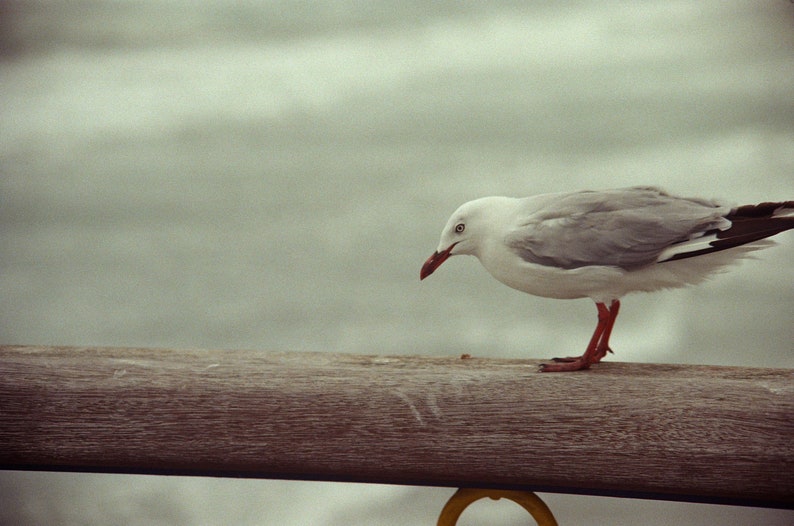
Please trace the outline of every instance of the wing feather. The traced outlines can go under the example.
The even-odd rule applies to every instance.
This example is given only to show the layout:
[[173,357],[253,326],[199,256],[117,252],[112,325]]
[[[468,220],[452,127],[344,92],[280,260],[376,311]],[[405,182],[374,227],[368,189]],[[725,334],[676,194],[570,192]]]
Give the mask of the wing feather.
[[526,204],[527,213],[522,217],[517,226],[507,237],[507,244],[524,260],[532,263],[569,269],[591,266],[612,266],[629,270],[654,263],[662,252],[670,246],[699,236],[706,232],[728,228],[731,224],[723,217],[731,209],[707,200],[674,197],[655,187],[635,187],[597,192],[590,191],[556,195],[540,201],[529,198]]

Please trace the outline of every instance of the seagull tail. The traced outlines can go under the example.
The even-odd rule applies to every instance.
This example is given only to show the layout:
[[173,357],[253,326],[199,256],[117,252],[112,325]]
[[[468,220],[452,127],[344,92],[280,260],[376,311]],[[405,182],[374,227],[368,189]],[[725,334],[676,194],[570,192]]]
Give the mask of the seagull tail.
[[687,258],[747,245],[749,250],[761,248],[774,244],[770,241],[765,242],[760,241],[784,231],[794,228],[794,200],[784,202],[766,202],[754,205],[745,205],[733,209],[724,217],[730,225],[726,228],[709,231],[698,237],[678,244],[671,247],[661,255],[657,262],[669,261]]
[[730,248],[766,238],[787,230],[794,228],[794,200],[784,202],[767,202],[756,205],[747,205],[736,208],[729,213],[725,218],[731,222],[731,227],[718,233],[716,245],[719,249]]

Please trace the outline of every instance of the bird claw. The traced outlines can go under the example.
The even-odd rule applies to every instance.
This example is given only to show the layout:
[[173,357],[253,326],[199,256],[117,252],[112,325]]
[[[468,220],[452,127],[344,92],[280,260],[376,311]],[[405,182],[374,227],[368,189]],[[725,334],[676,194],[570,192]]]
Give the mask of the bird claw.
[[551,359],[551,360],[558,363],[569,363],[574,362],[581,359],[581,357],[555,357]]
[[542,372],[557,372],[574,371],[588,369],[591,364],[580,357],[569,361],[558,361],[552,364],[540,364],[539,371]]
[[607,347],[600,348],[602,347],[597,348],[596,353],[592,362],[593,363],[598,363],[605,357],[607,353],[614,354],[612,350],[607,345]]

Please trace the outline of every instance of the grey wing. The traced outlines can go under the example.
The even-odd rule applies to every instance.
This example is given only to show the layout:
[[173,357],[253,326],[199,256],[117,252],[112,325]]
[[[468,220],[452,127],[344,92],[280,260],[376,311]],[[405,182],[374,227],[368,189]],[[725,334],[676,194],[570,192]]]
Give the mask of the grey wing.
[[601,192],[582,192],[563,195],[528,214],[508,236],[507,243],[521,257],[528,262],[567,269],[589,266],[612,266],[631,269],[654,263],[662,252],[672,245],[730,225],[723,216],[729,209],[707,201],[674,197],[654,188],[641,187]]

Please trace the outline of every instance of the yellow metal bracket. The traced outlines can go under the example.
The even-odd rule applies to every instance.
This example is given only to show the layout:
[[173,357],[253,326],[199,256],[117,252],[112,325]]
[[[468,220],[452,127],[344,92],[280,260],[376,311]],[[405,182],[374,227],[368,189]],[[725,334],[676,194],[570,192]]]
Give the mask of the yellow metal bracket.
[[459,488],[443,508],[436,526],[455,526],[460,516],[469,505],[477,500],[487,497],[496,500],[503,498],[511,500],[527,510],[539,526],[557,526],[557,522],[547,505],[534,493],[527,491],[497,490],[463,488]]

